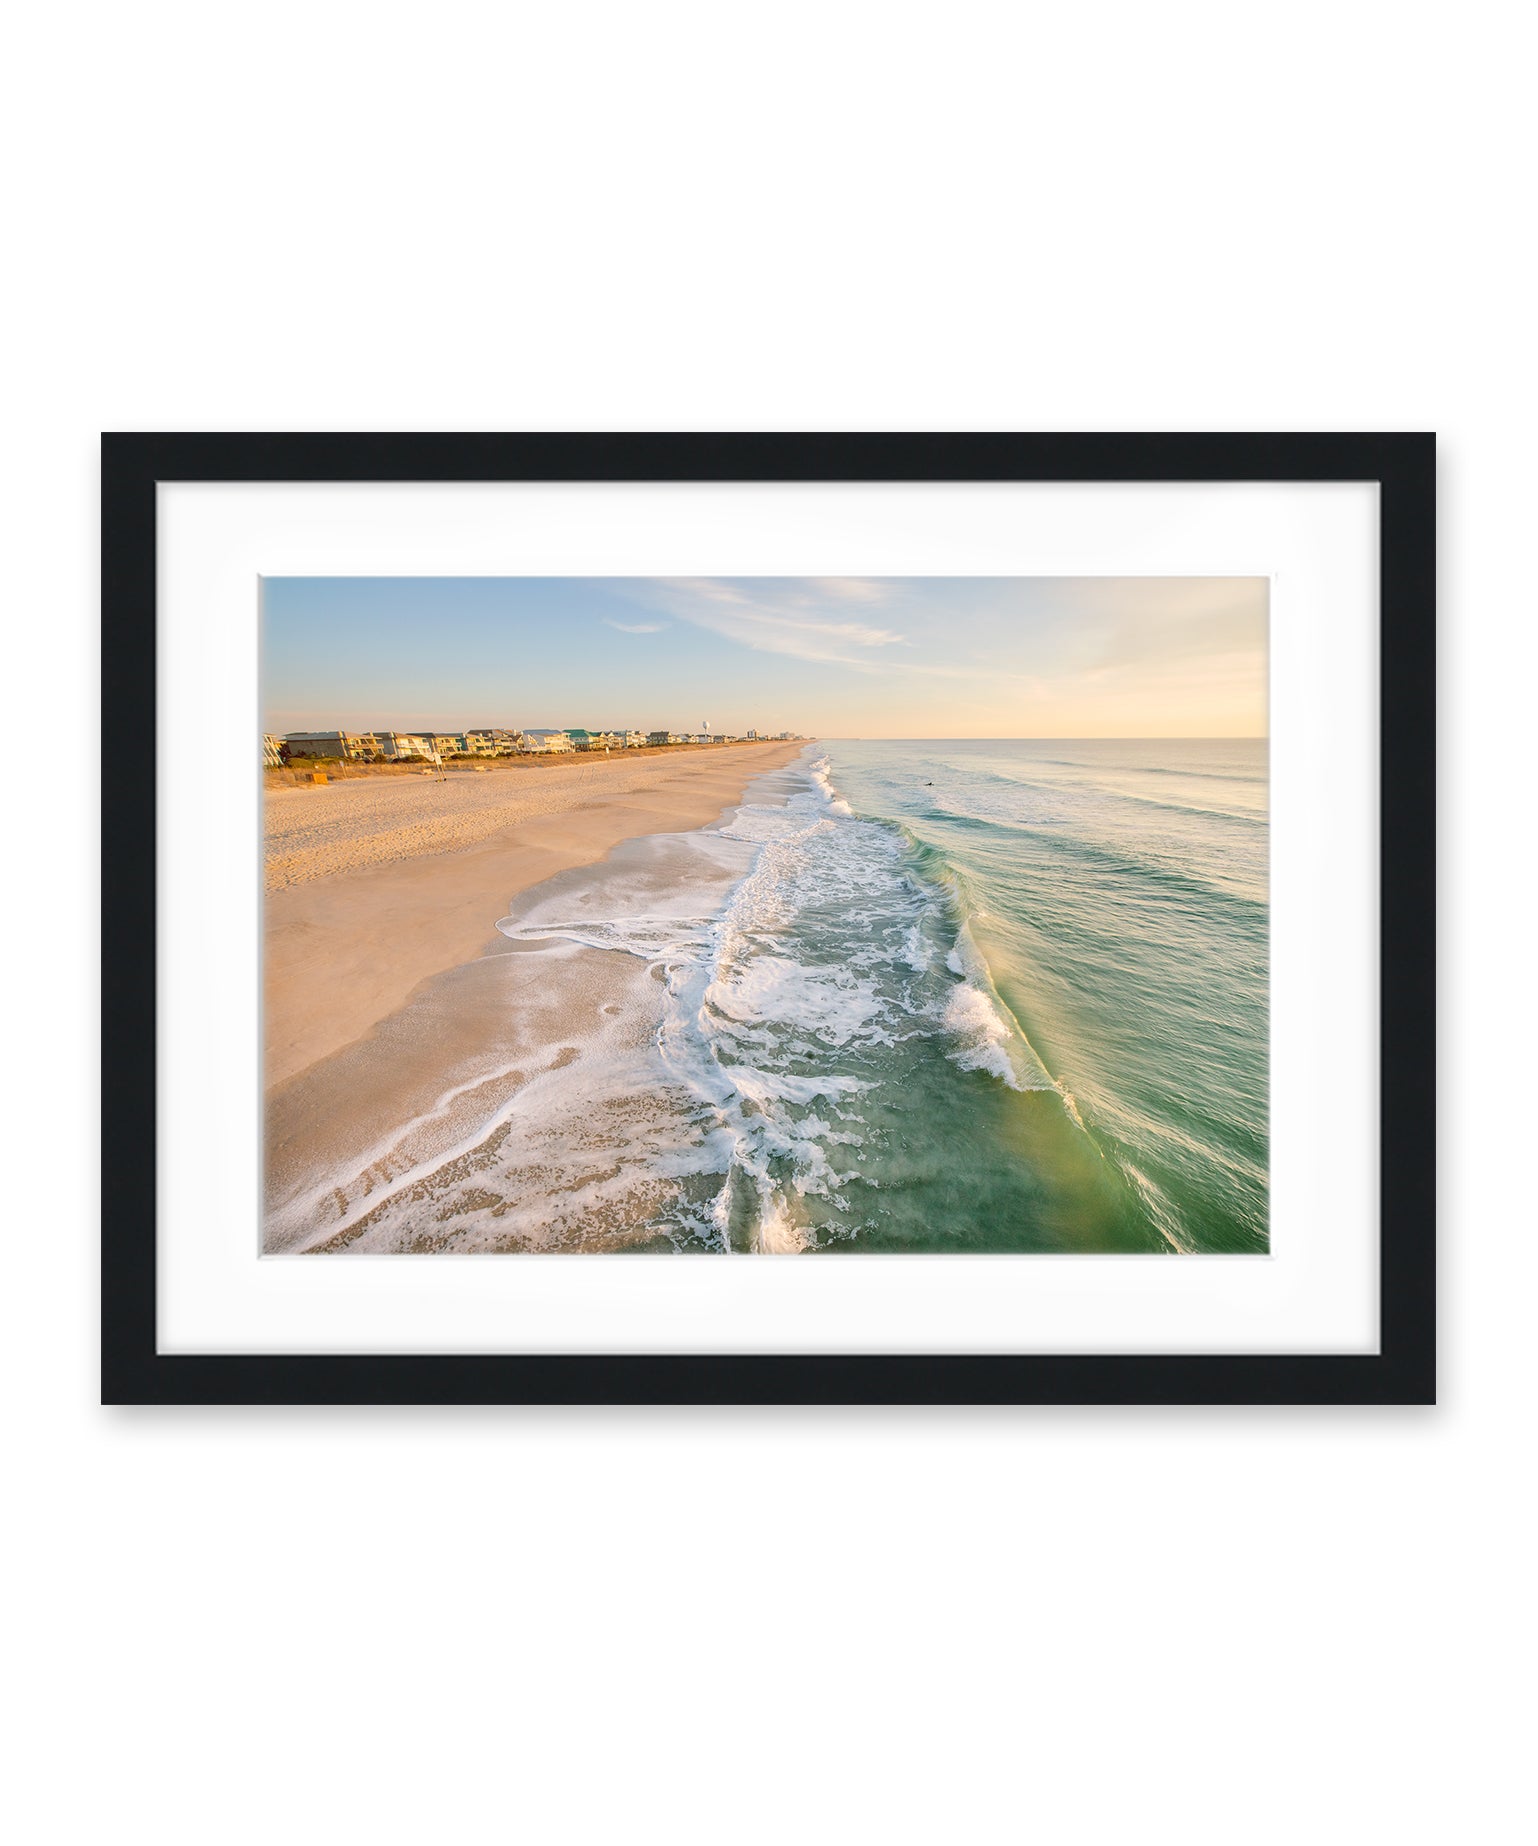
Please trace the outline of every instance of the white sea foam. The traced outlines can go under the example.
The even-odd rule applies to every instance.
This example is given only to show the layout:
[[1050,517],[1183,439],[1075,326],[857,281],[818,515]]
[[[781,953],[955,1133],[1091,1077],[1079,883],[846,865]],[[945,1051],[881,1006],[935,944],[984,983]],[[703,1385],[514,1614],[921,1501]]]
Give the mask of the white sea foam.
[[856,1039],[890,1043],[880,1024],[884,1003],[871,983],[858,980],[843,969],[811,969],[783,955],[762,954],[712,981],[704,993],[704,1004],[739,1027],[761,1030],[778,1026],[796,1028],[830,1045],[843,1046]]
[[848,804],[837,792],[831,778],[831,760],[825,755],[819,755],[808,762],[808,769],[813,783],[826,802],[830,813],[842,818],[850,817],[853,813]]
[[1008,1053],[1009,1034],[995,1007],[980,990],[966,983],[953,989],[944,1017],[945,1028],[956,1042],[950,1056],[960,1068],[987,1071],[1012,1088],[1045,1087],[1025,1084],[1020,1079]]
[[962,1068],[985,1070],[1012,1088],[1023,1091],[1055,1088],[1051,1078],[994,988],[991,975],[966,922],[962,923],[947,955],[946,966],[962,978],[962,984],[953,989],[945,1012],[945,1026],[955,1041],[951,1059]]
[[933,950],[916,921],[910,929],[903,945],[902,958],[906,964],[917,972],[924,972],[931,965]]

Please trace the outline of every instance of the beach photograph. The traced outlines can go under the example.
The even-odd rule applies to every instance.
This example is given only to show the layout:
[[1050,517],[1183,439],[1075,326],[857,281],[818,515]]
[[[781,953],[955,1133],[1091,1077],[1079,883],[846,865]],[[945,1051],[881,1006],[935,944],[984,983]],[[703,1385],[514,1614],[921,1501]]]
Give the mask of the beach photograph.
[[265,1255],[764,1254],[1265,1254],[1268,1250],[1268,584],[1265,578],[268,578],[261,582]]

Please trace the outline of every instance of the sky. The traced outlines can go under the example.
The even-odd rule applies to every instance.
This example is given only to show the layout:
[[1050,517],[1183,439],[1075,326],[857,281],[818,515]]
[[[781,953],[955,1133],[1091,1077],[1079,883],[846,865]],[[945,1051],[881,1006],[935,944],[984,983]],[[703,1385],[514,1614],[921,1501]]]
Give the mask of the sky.
[[802,733],[807,736],[916,738],[1265,736],[1266,730],[1268,583],[1265,578],[267,578],[262,581],[264,729],[277,734],[308,729],[622,728]]

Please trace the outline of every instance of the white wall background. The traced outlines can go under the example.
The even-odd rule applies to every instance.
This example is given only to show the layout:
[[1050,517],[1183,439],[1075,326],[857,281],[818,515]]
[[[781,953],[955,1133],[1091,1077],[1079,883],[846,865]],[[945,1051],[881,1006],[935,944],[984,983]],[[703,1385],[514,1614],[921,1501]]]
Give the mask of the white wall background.
[[4,654],[10,731],[95,726],[96,432],[104,428],[1440,428],[1451,942],[1440,1075],[1447,1129],[1444,1405],[1434,1412],[536,1413],[105,1411],[94,1404],[95,821],[87,767],[12,768],[5,919],[11,1113],[3,1363],[11,1770],[0,1786],[18,1840],[198,1842],[1029,1840],[1062,1843],[1510,1839],[1520,1830],[1531,1691],[1532,1202],[1528,871],[1533,589],[1529,83],[1510,8],[1475,1],[1449,16],[1388,4],[952,5],[299,5],[32,8],[8,27]]

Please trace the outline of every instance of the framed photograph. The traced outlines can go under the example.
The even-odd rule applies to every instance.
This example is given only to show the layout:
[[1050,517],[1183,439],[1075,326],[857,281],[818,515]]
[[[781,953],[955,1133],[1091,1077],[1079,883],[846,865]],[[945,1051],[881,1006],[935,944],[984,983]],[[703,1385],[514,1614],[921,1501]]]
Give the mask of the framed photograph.
[[1428,1403],[1434,1400],[1434,439],[1427,435],[116,435],[103,438],[103,693],[134,749],[104,748],[103,1400],[110,1402]]

